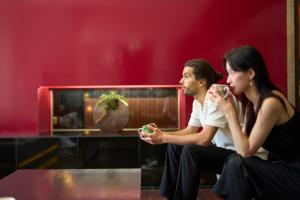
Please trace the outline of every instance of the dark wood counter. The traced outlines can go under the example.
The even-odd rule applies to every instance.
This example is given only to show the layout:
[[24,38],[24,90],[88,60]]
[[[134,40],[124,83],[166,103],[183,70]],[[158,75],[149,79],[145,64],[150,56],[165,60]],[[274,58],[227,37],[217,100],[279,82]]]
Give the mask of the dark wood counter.
[[150,145],[140,140],[136,133],[128,134],[97,134],[85,135],[78,133],[69,133],[68,136],[32,136],[28,135],[20,136],[8,136],[0,135],[0,179],[15,171],[21,169],[97,169],[142,168],[142,187],[159,187],[162,171],[164,164],[164,157],[165,145]]

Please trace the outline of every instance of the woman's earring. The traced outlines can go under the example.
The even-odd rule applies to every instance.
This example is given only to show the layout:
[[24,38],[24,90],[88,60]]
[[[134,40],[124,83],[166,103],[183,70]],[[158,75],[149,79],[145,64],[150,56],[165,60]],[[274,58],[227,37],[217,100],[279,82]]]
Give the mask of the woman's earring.
[[252,80],[250,80],[250,86],[252,86],[253,82],[252,84]]

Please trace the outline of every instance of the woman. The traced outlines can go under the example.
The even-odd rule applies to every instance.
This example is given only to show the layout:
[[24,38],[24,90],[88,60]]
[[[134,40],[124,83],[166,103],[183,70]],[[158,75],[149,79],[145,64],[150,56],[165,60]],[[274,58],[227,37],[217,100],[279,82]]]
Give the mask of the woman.
[[[236,109],[232,103],[231,98],[224,99],[220,96],[215,88],[211,87],[209,91],[211,100],[215,103],[217,109],[223,113],[227,119],[237,153],[228,157],[224,165],[221,177],[214,187],[214,192],[225,199],[230,199],[243,200],[255,198],[260,199],[300,199],[300,147],[299,143],[300,135],[300,117],[293,107],[279,90],[274,85],[269,78],[265,63],[262,56],[257,49],[251,46],[243,46],[232,50],[224,55],[224,65],[228,74],[227,82],[233,89],[235,94],[241,95],[242,106],[244,115],[244,125],[241,129]],[[268,150],[272,156],[272,160],[263,160],[253,155],[261,146]]]
[[[221,173],[224,162],[228,156],[234,153],[233,141],[224,115],[218,111],[210,99],[207,94],[208,88],[223,77],[213,69],[210,63],[205,60],[199,59],[194,59],[186,62],[184,66],[180,83],[182,85],[185,95],[193,96],[194,98],[192,113],[187,127],[179,131],[169,132],[162,131],[153,124],[148,125],[150,129],[154,130],[154,134],[149,135],[141,133],[141,139],[150,144],[158,144],[169,143],[166,153],[166,159],[164,171],[160,188],[161,195],[168,199],[191,200],[196,199],[201,175],[204,170],[210,170],[216,173]],[[235,105],[238,109],[238,104],[236,100]],[[212,140],[215,145],[211,145]],[[202,127],[201,131],[197,130]]]

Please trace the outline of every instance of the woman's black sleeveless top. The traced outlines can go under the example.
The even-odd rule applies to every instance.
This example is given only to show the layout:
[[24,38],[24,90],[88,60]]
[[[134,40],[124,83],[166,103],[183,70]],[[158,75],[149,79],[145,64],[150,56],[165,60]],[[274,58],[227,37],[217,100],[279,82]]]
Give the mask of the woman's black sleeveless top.
[[300,114],[295,111],[295,113],[291,119],[286,122],[286,123],[275,126],[271,131],[265,142],[262,146],[272,154],[278,158],[276,159],[283,160],[295,160],[295,159],[299,160],[300,158]]

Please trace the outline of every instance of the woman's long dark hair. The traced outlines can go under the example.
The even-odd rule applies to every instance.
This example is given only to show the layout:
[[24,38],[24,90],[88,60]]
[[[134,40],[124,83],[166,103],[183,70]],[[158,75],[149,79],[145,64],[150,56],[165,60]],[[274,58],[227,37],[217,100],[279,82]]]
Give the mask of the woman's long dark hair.
[[242,110],[246,119],[246,133],[249,135],[253,127],[256,120],[257,114],[261,106],[263,101],[267,98],[274,95],[272,94],[272,90],[279,90],[272,82],[269,77],[269,75],[266,67],[265,62],[260,52],[255,48],[251,46],[248,45],[237,48],[234,48],[224,55],[223,64],[226,70],[226,63],[227,61],[232,70],[236,71],[245,72],[252,68],[255,73],[254,80],[256,84],[257,89],[260,95],[260,98],[256,110],[254,110],[254,106],[250,100],[244,95],[246,94],[241,94]]
[[205,79],[206,81],[206,85],[207,89],[213,84],[218,82],[218,81],[222,79],[223,75],[224,74],[215,71],[212,66],[207,60],[201,59],[193,59],[188,61],[183,65],[186,66],[193,68],[193,72],[195,76],[196,80]]

